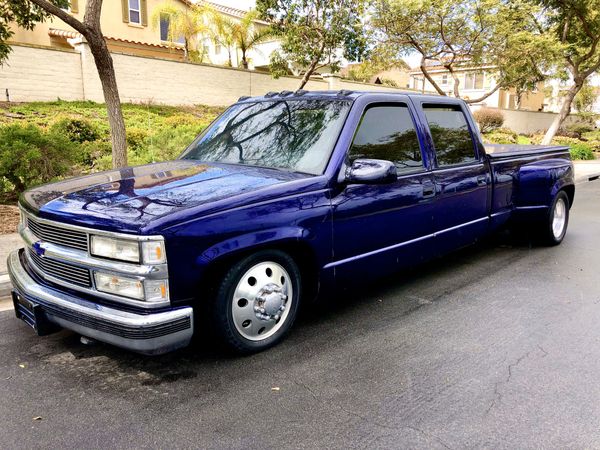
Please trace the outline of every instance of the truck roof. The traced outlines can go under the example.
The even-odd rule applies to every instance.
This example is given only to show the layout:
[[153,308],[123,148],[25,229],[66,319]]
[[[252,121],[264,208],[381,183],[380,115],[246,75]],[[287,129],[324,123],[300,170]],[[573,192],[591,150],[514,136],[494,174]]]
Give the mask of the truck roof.
[[452,97],[444,97],[439,95],[425,94],[412,91],[404,91],[400,90],[395,92],[387,91],[359,91],[345,90],[333,91],[329,90],[319,91],[306,91],[304,90],[290,91],[283,91],[277,92],[269,92],[262,96],[243,96],[239,98],[238,102],[247,102],[273,100],[285,98],[298,99],[298,98],[327,99],[335,100],[344,99],[354,100],[360,97],[367,96],[390,96],[390,97],[402,95],[403,96],[416,97],[427,100],[438,101],[441,99],[448,100],[454,100],[458,102],[462,100]]

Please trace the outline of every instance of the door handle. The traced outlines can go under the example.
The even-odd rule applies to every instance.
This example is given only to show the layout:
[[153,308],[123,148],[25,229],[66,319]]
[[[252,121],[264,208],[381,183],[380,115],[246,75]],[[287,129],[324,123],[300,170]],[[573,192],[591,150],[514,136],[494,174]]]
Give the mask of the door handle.
[[477,179],[477,184],[481,186],[487,184],[487,176],[485,175],[481,176],[478,176]]
[[424,186],[423,187],[423,194],[422,192],[423,198],[430,198],[435,196],[436,188],[435,190],[435,185],[426,185]]

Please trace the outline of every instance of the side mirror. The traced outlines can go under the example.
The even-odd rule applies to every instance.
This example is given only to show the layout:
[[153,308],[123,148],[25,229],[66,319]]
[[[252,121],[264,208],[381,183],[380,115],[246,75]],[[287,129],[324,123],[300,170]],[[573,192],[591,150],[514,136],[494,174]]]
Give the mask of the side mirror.
[[350,183],[369,184],[380,184],[389,183],[397,180],[397,170],[395,164],[390,161],[374,159],[358,159],[353,162],[352,166],[346,169],[345,180]]

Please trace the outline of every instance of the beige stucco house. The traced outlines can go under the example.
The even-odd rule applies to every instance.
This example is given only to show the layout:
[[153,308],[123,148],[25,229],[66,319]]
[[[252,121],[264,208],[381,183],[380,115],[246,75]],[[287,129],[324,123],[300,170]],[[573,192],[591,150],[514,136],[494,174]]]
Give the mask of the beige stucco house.
[[[515,89],[500,89],[479,103],[485,106],[507,109],[518,109],[532,111],[544,111],[544,87],[543,83],[538,83],[537,88],[522,95],[519,105]],[[481,67],[465,67],[454,69],[460,81],[459,88],[460,96],[465,99],[478,99],[495,87],[496,81],[494,67],[490,66]],[[449,71],[442,67],[429,67],[428,72],[439,87],[449,95],[454,95],[454,81]],[[435,91],[434,87],[425,77],[420,69],[412,69],[410,73],[410,88],[421,91]]]
[[[168,21],[161,20],[158,26],[151,23],[153,11],[165,0],[104,0],[101,18],[101,27],[111,52],[179,60],[184,60],[183,44],[176,42],[168,42]],[[73,40],[80,38],[79,34],[60,19],[53,18],[45,22],[38,23],[33,30],[27,30],[16,26],[12,27],[14,34],[11,39],[11,43],[54,48],[72,48]],[[221,65],[228,63],[228,51],[208,36],[197,36],[206,56],[205,62]],[[260,44],[256,50],[249,52],[250,68],[268,67],[271,52],[279,46],[277,39]],[[240,20],[248,12],[210,2],[204,2],[232,20]],[[81,21],[85,11],[86,0],[71,0],[71,6],[67,11]],[[232,48],[232,65],[236,67],[240,66],[241,55],[238,48]],[[170,4],[182,9],[189,8],[192,3],[188,0],[172,0]],[[267,27],[268,23],[256,20],[253,25],[257,27]]]

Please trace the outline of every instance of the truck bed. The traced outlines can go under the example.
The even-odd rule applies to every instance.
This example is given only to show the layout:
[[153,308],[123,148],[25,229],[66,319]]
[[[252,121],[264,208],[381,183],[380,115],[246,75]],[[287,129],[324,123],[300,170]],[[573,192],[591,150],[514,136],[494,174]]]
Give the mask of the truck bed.
[[487,155],[492,159],[497,159],[530,156],[536,156],[553,153],[560,154],[568,151],[570,149],[566,146],[556,146],[534,145],[499,144],[486,144],[484,145]]

